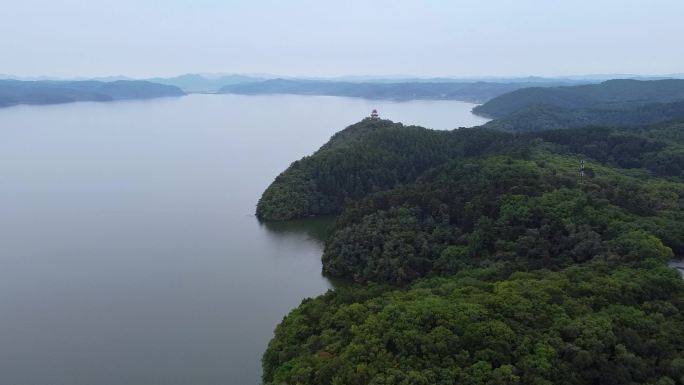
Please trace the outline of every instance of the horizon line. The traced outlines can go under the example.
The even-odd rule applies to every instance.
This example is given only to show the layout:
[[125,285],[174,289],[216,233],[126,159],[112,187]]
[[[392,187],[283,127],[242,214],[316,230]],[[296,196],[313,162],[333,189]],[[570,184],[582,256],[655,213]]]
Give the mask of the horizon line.
[[75,76],[28,75],[16,75],[0,73],[0,79],[11,80],[38,81],[69,81],[92,80],[138,80],[171,79],[186,76],[199,76],[208,80],[217,79],[223,77],[238,76],[249,77],[262,80],[274,79],[336,81],[353,80],[435,80],[441,79],[448,80],[521,80],[527,79],[556,80],[580,80],[584,79],[605,80],[623,78],[684,78],[684,72],[680,73],[655,74],[651,73],[595,73],[560,75],[537,75],[533,74],[523,75],[421,75],[399,74],[365,75],[304,76],[300,75],[288,75],[268,73],[224,72],[187,72],[168,76],[161,75],[147,76],[112,75],[90,76],[83,75]]

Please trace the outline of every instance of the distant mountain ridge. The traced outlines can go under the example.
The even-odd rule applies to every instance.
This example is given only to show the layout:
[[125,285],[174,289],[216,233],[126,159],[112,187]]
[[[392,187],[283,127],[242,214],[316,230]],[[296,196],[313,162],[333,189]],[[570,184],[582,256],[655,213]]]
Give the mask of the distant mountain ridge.
[[119,80],[110,82],[96,81],[36,81],[0,80],[0,107],[22,104],[54,104],[81,101],[106,101],[132,99],[147,99],[151,98],[186,95],[181,89],[173,86],[158,84],[146,81],[139,81]]
[[[235,84],[222,87],[219,92],[224,93],[247,95],[274,94],[314,95],[331,96],[356,97],[371,99],[406,100],[456,100],[480,103],[505,93],[528,87],[541,85],[539,81],[527,82],[512,82],[508,83],[475,81],[474,82],[438,80],[385,82],[377,81],[358,82],[348,81],[286,79],[278,78],[255,82]],[[569,83],[564,81],[550,82],[541,84],[549,86],[556,86]]]
[[248,83],[263,81],[264,77],[260,77],[245,75],[224,75],[213,77],[196,74],[186,74],[169,78],[165,78],[157,77],[146,80],[156,83],[175,86],[186,92],[195,93],[213,93],[218,92],[224,86],[233,84]]

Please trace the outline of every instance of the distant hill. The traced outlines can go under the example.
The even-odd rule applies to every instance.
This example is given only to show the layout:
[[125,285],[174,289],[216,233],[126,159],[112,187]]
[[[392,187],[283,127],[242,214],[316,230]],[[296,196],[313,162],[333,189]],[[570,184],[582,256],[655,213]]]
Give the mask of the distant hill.
[[684,118],[684,80],[676,79],[642,81],[630,79],[604,81],[603,83],[574,86],[541,88],[537,87],[521,89],[499,96],[475,108],[473,112],[496,119],[486,123],[486,127],[499,130],[514,132],[539,131],[553,129],[592,126],[621,126],[626,127],[652,124]]
[[451,81],[397,81],[393,83],[377,81],[360,82],[319,80],[283,79],[270,79],[263,81],[228,85],[221,88],[219,92],[224,93],[249,95],[268,94],[322,95],[331,96],[358,97],[372,99],[407,100],[421,99],[430,100],[459,100],[480,103],[500,95],[523,88],[543,84],[547,86],[556,86],[569,83],[562,81],[551,81],[542,84],[538,80],[527,82],[522,81],[506,83],[477,81],[473,82]]
[[34,81],[0,80],[0,107],[22,104],[49,104],[66,103],[80,101],[105,101],[129,99],[145,99],[170,96],[181,96],[185,94],[181,89],[173,86],[158,84],[146,81],[128,81],[122,80],[110,82],[94,81]]
[[664,103],[684,100],[684,79],[675,79],[644,81],[629,79],[615,79],[596,84],[558,87],[534,87],[521,89],[501,95],[474,109],[476,113],[495,118],[506,116],[527,107],[541,105],[570,109],[590,108],[611,109],[618,109],[653,103]]
[[532,105],[521,109],[501,118],[490,121],[483,126],[488,128],[512,132],[523,132],[591,126],[631,127],[684,119],[684,101],[667,103],[656,103],[618,108],[590,108],[570,109],[546,105]]
[[147,80],[156,83],[170,85],[180,88],[185,92],[200,93],[213,93],[218,92],[223,86],[244,83],[250,83],[263,81],[263,78],[244,75],[227,75],[215,77],[210,77],[197,74],[187,74],[169,78],[152,78]]

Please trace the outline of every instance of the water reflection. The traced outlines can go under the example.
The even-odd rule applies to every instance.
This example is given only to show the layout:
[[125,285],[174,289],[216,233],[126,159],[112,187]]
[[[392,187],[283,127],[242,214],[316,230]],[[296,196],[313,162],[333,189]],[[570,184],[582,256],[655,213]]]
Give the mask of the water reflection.
[[334,224],[335,216],[323,216],[319,217],[285,221],[260,221],[260,225],[266,229],[274,238],[283,238],[292,239],[292,237],[304,237],[308,240],[323,243],[330,233]]

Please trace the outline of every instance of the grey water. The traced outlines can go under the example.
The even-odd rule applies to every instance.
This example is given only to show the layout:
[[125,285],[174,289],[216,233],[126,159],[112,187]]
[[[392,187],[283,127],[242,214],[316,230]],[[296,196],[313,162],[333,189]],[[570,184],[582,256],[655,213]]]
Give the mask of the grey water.
[[321,274],[320,258],[325,221],[261,224],[253,215],[257,199],[273,178],[295,160],[316,150],[335,132],[363,118],[375,107],[384,118],[443,129],[476,125],[487,121],[470,113],[473,104],[449,101],[390,102],[330,97],[279,96],[192,95],[186,97],[141,101],[10,107],[0,110],[0,385],[177,385],[260,384],[260,358],[278,322],[304,298],[323,294],[332,285]]

